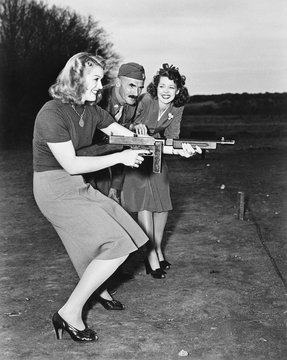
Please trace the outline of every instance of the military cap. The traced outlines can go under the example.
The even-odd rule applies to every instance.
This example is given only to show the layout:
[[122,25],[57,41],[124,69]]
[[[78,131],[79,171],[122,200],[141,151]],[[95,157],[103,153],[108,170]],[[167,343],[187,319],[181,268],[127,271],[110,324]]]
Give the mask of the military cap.
[[131,78],[139,80],[145,80],[145,72],[143,66],[133,62],[128,62],[130,63],[122,64],[119,69],[118,76],[122,76]]

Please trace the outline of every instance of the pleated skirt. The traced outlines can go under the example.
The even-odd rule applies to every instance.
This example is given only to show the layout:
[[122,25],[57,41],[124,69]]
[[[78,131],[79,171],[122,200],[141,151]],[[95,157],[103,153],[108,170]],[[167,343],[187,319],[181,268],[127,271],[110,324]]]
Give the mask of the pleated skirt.
[[90,262],[94,259],[109,260],[130,254],[146,243],[148,239],[144,232],[134,220],[118,203],[102,194],[90,185],[86,183],[81,175],[76,175],[72,176],[64,170],[54,170],[42,172],[34,172],[33,185],[33,189],[35,200],[40,210],[47,219],[53,226],[61,239],[72,262],[79,276],[81,276]]

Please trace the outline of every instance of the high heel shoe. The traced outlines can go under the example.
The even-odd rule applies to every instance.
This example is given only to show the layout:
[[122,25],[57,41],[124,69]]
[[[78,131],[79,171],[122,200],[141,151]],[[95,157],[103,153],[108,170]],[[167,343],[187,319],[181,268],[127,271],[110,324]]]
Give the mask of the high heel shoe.
[[90,342],[98,340],[98,335],[97,337],[96,332],[91,329],[90,330],[87,326],[84,330],[79,330],[74,327],[68,323],[56,312],[53,316],[52,318],[52,322],[55,330],[56,336],[58,340],[62,339],[62,335],[64,330],[67,332],[74,341],[85,342]]
[[124,310],[125,308],[125,306],[119,301],[114,299],[110,300],[105,299],[100,296],[98,296],[97,301],[107,310]]
[[151,267],[147,259],[145,259],[144,264],[145,264],[146,274],[150,274],[153,278],[160,279],[165,278],[165,276],[166,272],[160,268],[154,269],[156,270],[151,269]]
[[167,261],[165,260],[163,260],[159,262],[160,266],[160,267],[162,270],[166,270],[170,269],[171,264]]

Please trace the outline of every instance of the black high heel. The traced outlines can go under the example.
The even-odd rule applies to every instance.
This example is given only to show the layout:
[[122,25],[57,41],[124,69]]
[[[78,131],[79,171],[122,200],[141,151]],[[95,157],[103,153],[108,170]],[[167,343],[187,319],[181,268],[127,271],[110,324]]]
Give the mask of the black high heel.
[[162,270],[166,270],[170,269],[171,264],[167,261],[165,260],[163,260],[159,262],[160,266],[160,267]]
[[107,310],[124,310],[125,308],[125,306],[119,301],[114,299],[110,300],[105,299],[100,296],[98,296],[97,301]]
[[151,267],[148,261],[148,259],[145,259],[144,264],[145,264],[146,274],[151,274],[152,277],[158,279],[166,278],[165,277],[166,272],[160,268],[154,269],[156,270],[151,269]]
[[95,331],[86,327],[84,330],[79,330],[74,327],[68,323],[56,312],[53,316],[52,318],[52,322],[54,327],[57,339],[60,340],[62,339],[62,335],[64,330],[67,332],[74,341],[85,342],[90,342],[98,340],[98,336],[97,336]]

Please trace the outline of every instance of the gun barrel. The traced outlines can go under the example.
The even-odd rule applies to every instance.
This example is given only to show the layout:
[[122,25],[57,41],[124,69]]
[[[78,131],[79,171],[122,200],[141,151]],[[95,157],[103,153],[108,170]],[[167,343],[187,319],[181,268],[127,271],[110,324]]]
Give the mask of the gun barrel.
[[183,143],[187,143],[190,144],[195,147],[195,146],[199,146],[202,149],[216,149],[217,143],[216,141],[202,140],[183,139],[179,139],[177,140],[173,140],[173,144],[172,146],[176,149],[181,149]]
[[188,143],[192,145],[193,146],[198,146],[202,149],[216,149],[217,145],[218,144],[225,145],[229,144],[232,145],[236,142],[233,140],[223,140],[223,139],[219,141],[211,140],[203,140],[183,139],[178,139],[172,140],[166,140],[166,144],[170,144],[171,145],[176,149],[181,149],[182,147],[182,143]]

